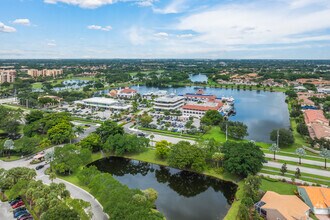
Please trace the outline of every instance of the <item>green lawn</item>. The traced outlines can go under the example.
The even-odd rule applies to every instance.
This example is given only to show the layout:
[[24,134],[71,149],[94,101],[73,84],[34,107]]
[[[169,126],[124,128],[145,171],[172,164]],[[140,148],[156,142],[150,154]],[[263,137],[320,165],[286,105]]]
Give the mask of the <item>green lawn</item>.
[[298,188],[296,186],[291,184],[275,180],[271,180],[264,178],[262,178],[262,181],[261,190],[265,191],[272,191],[276,192],[280,194],[287,195],[294,195],[294,191]]
[[40,82],[35,82],[37,83],[33,83],[32,86],[33,89],[41,89],[42,87],[42,83]]

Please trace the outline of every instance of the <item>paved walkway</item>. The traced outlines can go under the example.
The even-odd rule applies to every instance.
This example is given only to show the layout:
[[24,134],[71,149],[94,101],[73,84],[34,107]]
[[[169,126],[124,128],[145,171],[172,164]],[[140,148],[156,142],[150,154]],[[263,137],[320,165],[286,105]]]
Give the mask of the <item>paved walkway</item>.
[[[321,176],[330,177],[330,171],[322,170],[320,169],[308,168],[296,165],[287,164],[287,169],[292,171],[296,171],[296,168],[299,167],[299,168],[302,173],[306,173],[313,174]],[[276,168],[280,168],[279,169],[282,167],[283,163],[273,162],[274,161],[269,161],[263,165]]]
[[1,202],[0,200],[0,220],[14,220],[12,211],[11,211],[12,209],[8,202]]

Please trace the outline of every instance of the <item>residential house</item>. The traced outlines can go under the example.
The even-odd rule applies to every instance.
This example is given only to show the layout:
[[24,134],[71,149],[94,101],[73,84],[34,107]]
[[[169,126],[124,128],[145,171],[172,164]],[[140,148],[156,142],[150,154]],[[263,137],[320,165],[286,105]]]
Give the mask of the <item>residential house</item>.
[[311,209],[311,210],[316,216],[320,215],[325,218],[321,218],[323,219],[330,219],[330,188],[311,186],[299,186],[298,188],[298,192],[299,194],[305,202]]

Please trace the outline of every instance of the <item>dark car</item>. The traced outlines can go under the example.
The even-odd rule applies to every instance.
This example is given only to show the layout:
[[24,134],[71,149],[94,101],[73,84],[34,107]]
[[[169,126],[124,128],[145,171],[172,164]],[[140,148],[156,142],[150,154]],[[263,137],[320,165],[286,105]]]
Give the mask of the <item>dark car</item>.
[[39,165],[34,169],[38,170],[43,168],[45,166],[43,165]]
[[145,134],[143,133],[139,133],[138,136],[143,137],[145,137]]
[[26,210],[26,208],[25,207],[21,207],[16,209],[13,211],[14,214],[20,211]]
[[28,211],[27,210],[24,210],[20,211],[16,213],[14,213],[14,218],[17,218],[25,214],[28,214]]
[[24,220],[33,219],[32,215],[28,213],[24,214],[18,217],[17,220]]

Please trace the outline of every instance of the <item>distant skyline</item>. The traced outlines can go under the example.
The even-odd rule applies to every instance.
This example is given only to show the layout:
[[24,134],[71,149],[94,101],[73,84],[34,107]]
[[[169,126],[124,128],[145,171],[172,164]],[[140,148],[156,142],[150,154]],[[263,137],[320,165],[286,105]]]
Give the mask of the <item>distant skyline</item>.
[[94,58],[99,59],[106,58],[189,58],[232,59],[330,59],[330,0],[325,0],[0,0],[0,59],[37,59]]

